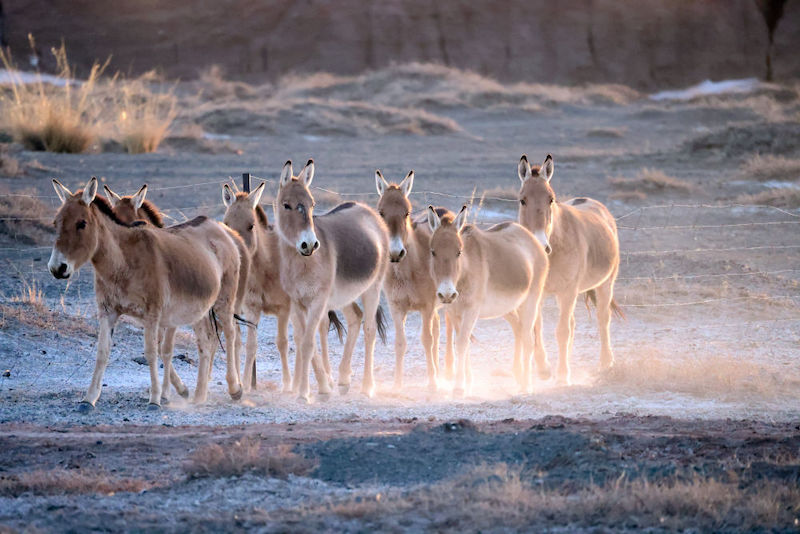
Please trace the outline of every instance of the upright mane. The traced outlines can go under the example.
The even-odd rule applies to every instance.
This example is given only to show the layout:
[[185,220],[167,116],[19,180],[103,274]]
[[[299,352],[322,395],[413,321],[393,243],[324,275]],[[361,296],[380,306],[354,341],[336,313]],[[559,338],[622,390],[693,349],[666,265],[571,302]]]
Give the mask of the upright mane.
[[140,208],[140,209],[144,214],[146,219],[153,225],[160,228],[164,227],[163,219],[162,215],[158,209],[153,203],[148,200],[145,200]]
[[[118,225],[130,228],[130,227],[139,226],[136,224],[128,224],[119,219],[114,212],[111,204],[106,197],[97,194],[92,203],[102,214],[106,216]],[[79,190],[74,194],[78,195],[82,194],[83,190]]]

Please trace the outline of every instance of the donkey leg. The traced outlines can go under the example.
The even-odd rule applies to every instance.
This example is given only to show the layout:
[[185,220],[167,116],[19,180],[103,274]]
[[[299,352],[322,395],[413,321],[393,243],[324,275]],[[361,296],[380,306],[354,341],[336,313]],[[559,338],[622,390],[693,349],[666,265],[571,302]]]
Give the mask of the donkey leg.
[[211,368],[210,361],[213,357],[215,350],[216,338],[208,318],[205,317],[193,325],[198,351],[198,374],[196,387],[193,402],[200,405],[206,401]]
[[[111,345],[111,333],[118,318],[118,314],[99,311],[99,321],[98,340],[95,367],[89,389],[82,401],[79,405],[78,410],[84,413],[91,411],[100,395],[101,391],[103,376],[108,363]],[[98,306],[99,310],[103,310],[102,306]]]
[[[276,344],[280,354],[281,359],[283,392],[286,393],[291,392],[292,386],[292,379],[289,366],[288,355],[288,332],[289,312],[279,313],[277,317],[277,327]],[[249,333],[248,335],[248,343],[249,341]]]
[[434,309],[432,313],[432,325],[431,329],[432,335],[432,354],[434,366],[436,370],[437,379],[442,370],[440,366],[439,356],[440,326],[440,319],[438,311]]
[[536,362],[537,372],[540,379],[547,380],[551,377],[552,373],[550,364],[548,360],[543,341],[543,314],[542,312],[544,299],[542,297],[539,302],[536,318],[534,325],[534,357]]
[[382,287],[382,280],[379,280],[362,295],[362,301],[364,308],[364,339],[365,355],[364,376],[362,386],[362,393],[369,397],[374,396],[375,390],[375,385],[373,369],[373,360],[377,329],[376,313],[379,305],[380,294]]
[[[244,370],[242,377],[242,386],[245,393],[256,387],[257,381],[255,374],[256,373],[257,339],[258,330],[256,317],[261,313],[256,313],[251,310],[244,310],[244,317],[248,317],[253,321],[256,326],[246,325],[245,359]],[[238,326],[234,329],[237,336],[237,347],[241,347],[240,336],[241,338],[240,329]]]
[[340,394],[345,395],[349,390],[352,373],[351,366],[352,356],[360,332],[363,315],[360,308],[354,303],[344,308],[343,312],[346,321],[347,331],[342,359],[340,363],[338,384]]
[[226,379],[229,394],[233,400],[237,401],[241,399],[243,390],[236,356],[237,349],[236,344],[237,339],[235,331],[236,329],[233,318],[233,311],[222,309],[220,315],[220,320],[225,338],[226,360]]
[[434,328],[436,312],[431,309],[423,309],[421,312],[421,339],[426,356],[428,376],[428,389],[435,392],[438,388],[436,359],[438,358],[438,352],[434,352],[434,336],[438,334],[438,329]]
[[614,277],[595,289],[597,312],[597,321],[601,344],[600,367],[603,370],[611,368],[614,364],[614,357],[610,342],[611,303],[613,296],[613,291]]
[[523,363],[521,357],[522,343],[521,334],[522,336],[520,318],[518,313],[515,311],[505,315],[504,319],[508,322],[512,329],[514,337],[514,352],[512,368],[512,373],[518,384],[522,386],[523,384]]
[[319,299],[301,314],[304,320],[303,335],[297,342],[298,348],[298,357],[302,362],[301,375],[298,380],[299,387],[298,394],[298,400],[304,402],[310,402],[309,370],[310,364],[314,365],[320,393],[325,394],[329,393],[327,379],[324,375],[324,368],[315,350],[315,334],[325,311],[324,307],[327,299]]
[[458,360],[457,364],[456,377],[453,393],[454,397],[463,397],[466,392],[466,385],[468,358],[470,339],[471,334],[478,317],[479,310],[467,310],[461,318],[458,325],[455,343],[456,356]]
[[163,363],[163,381],[161,389],[161,397],[160,399],[162,404],[168,404],[170,387],[173,375],[177,376],[172,365],[172,358],[173,354],[172,350],[164,350],[167,337],[174,337],[174,330],[171,328],[163,328],[159,330],[160,343],[159,341],[159,351],[162,363]]
[[445,375],[448,380],[453,380],[454,376],[454,340],[453,323],[451,318],[448,313],[444,310],[446,331]]
[[557,297],[560,315],[556,333],[559,347],[559,358],[557,374],[558,383],[564,385],[569,385],[570,381],[570,348],[574,332],[573,327],[573,315],[577,297],[577,293],[562,294]]
[[531,294],[518,311],[520,325],[521,343],[521,353],[523,367],[522,372],[522,380],[521,384],[523,391],[527,393],[530,387],[532,375],[532,361],[535,343],[533,332],[540,306],[539,295]]
[[[395,334],[395,341],[394,345],[396,360],[395,365],[394,388],[399,391],[402,388],[404,363],[404,358],[407,347],[405,332],[406,310],[398,306],[390,304],[390,313],[394,324]],[[425,329],[423,323],[423,334]],[[426,353],[429,348],[426,346]]]
[[[158,375],[158,338],[160,330],[157,320],[145,324],[144,333],[144,353],[149,366],[151,382],[150,391],[150,396],[148,409],[156,409],[160,408],[161,402],[161,386]],[[168,369],[165,364],[165,375],[168,375]]]
[[299,394],[300,383],[300,379],[302,372],[303,364],[300,350],[301,340],[303,339],[305,327],[305,318],[297,305],[292,307],[290,314],[293,328],[293,338],[295,345],[295,368],[292,385],[292,393],[296,395]]
[[[169,354],[171,361],[174,348],[175,328],[165,328],[162,332],[162,338],[160,346],[161,355],[163,360],[165,354]],[[185,385],[175,369],[174,365],[170,365],[170,370],[169,377],[172,385],[180,396],[184,398],[188,398],[189,392],[188,387]],[[166,396],[169,387],[165,386],[162,393]]]
[[[326,315],[321,320],[318,329],[320,344],[320,354],[318,357],[315,353],[315,358],[319,358],[320,372],[324,374],[329,387],[331,386],[329,352],[328,334],[330,327],[330,321]],[[315,367],[315,375],[319,376],[316,369]]]

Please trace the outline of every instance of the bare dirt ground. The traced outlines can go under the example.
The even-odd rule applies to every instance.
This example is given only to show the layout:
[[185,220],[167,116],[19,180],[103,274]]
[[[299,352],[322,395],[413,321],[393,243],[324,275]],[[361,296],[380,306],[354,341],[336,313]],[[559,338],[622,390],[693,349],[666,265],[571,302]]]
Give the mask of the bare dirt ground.
[[[622,87],[505,86],[456,72],[415,67],[344,79],[321,76],[289,80],[282,85],[256,87],[213,80],[182,85],[178,128],[198,123],[206,134],[176,134],[156,153],[63,155],[6,149],[19,167],[1,179],[2,199],[0,354],[0,524],[18,530],[189,530],[511,530],[526,527],[573,530],[793,529],[797,526],[800,404],[799,342],[800,101],[796,87],[764,86],[745,94],[660,102]],[[393,391],[393,336],[376,350],[378,393],[372,400],[358,395],[363,347],[356,347],[354,388],[349,395],[303,406],[281,393],[274,318],[262,318],[259,334],[259,388],[237,404],[223,388],[224,362],[218,358],[208,404],[197,407],[176,397],[158,414],[145,411],[149,373],[133,359],[142,356],[141,329],[129,322],[118,327],[97,411],[83,416],[74,411],[91,378],[95,350],[93,284],[90,265],[67,286],[45,271],[52,238],[46,229],[57,201],[48,182],[53,175],[75,190],[94,174],[118,192],[131,193],[148,182],[151,199],[176,222],[200,213],[222,216],[220,184],[247,171],[269,180],[270,194],[284,160],[316,158],[315,184],[321,211],[344,198],[375,204],[374,169],[395,180],[415,169],[414,209],[434,204],[455,208],[471,200],[478,225],[516,218],[517,161],[522,153],[539,162],[549,151],[556,160],[554,187],[560,198],[590,196],[605,202],[618,218],[623,259],[616,293],[628,319],[611,323],[617,366],[598,375],[599,342],[593,315],[578,305],[571,387],[537,381],[533,394],[520,394],[511,375],[512,335],[502,319],[479,322],[472,351],[476,383],[466,399],[452,399],[446,380],[438,393],[428,393],[417,315],[409,317],[405,389]],[[189,333],[179,339],[177,371],[194,388],[196,351]],[[198,455],[216,442],[245,470],[198,470],[197,463],[220,463]],[[554,338],[555,302],[546,303],[545,342],[552,363],[557,357]],[[240,460],[273,455],[286,470]],[[11,210],[32,199],[44,203],[31,215]],[[331,335],[333,365],[338,364],[341,347]]]

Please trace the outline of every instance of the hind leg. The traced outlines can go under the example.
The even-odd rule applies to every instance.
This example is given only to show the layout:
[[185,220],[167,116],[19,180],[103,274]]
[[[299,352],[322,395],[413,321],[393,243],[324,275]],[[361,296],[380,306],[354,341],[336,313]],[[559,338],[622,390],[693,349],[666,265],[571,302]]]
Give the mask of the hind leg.
[[434,309],[432,313],[432,325],[431,329],[432,335],[432,355],[434,366],[436,370],[437,378],[442,371],[440,366],[439,353],[440,331],[441,324],[440,323],[440,319],[438,311]]
[[377,330],[377,321],[376,317],[382,284],[382,280],[378,280],[375,284],[366,291],[362,296],[365,317],[364,318],[364,339],[365,355],[364,376],[362,386],[362,393],[370,397],[374,396],[375,389],[375,385],[373,369],[374,365],[373,362],[374,352]]
[[429,309],[423,309],[421,312],[421,340],[426,354],[428,377],[428,389],[431,391],[436,391],[438,387],[437,382],[437,370],[438,346],[436,346],[436,351],[434,351],[434,335],[438,335],[438,328],[434,328],[434,316],[436,316],[435,310]]
[[561,294],[557,297],[560,315],[556,331],[559,349],[559,357],[557,375],[557,379],[560,384],[567,385],[570,383],[570,349],[574,334],[574,323],[573,318],[577,295],[576,291],[564,294]]
[[611,368],[614,364],[614,357],[610,341],[611,304],[613,297],[613,287],[616,275],[616,272],[613,277],[608,280],[603,284],[595,289],[597,312],[597,317],[598,329],[601,343],[600,368],[605,369]]
[[292,380],[288,358],[288,331],[289,313],[287,309],[286,311],[278,314],[277,319],[277,325],[276,344],[280,354],[282,370],[282,376],[283,392],[287,393],[292,391]]
[[[175,328],[165,328],[162,332],[162,336],[160,352],[162,353],[162,361],[165,354],[169,354],[171,359],[174,349]],[[173,364],[173,366],[171,366],[169,375],[171,383],[180,396],[184,398],[188,398],[189,391],[176,371]],[[166,396],[168,389],[165,385],[163,393]]]
[[351,367],[352,355],[354,351],[361,328],[363,313],[356,303],[352,303],[351,305],[344,308],[343,313],[345,317],[347,330],[342,358],[339,369],[339,391],[342,395],[346,394],[349,390],[352,373]]
[[508,322],[512,329],[514,337],[514,352],[512,370],[513,375],[519,385],[523,386],[525,382],[523,379],[523,375],[522,346],[522,337],[520,318],[518,313],[515,311],[504,316],[504,319]]
[[329,386],[332,386],[331,372],[330,367],[329,354],[328,335],[330,328],[330,321],[327,316],[326,316],[321,319],[318,331],[320,341],[321,357],[320,355],[321,369],[324,373]]
[[193,403],[200,404],[206,402],[208,390],[208,385],[210,378],[210,361],[213,357],[216,350],[216,344],[217,340],[213,327],[210,323],[209,318],[204,318],[193,325],[198,351],[198,376]]
[[[243,392],[249,392],[252,386],[253,390],[257,381],[255,375],[256,370],[255,365],[257,353],[257,341],[259,314],[255,313],[250,309],[243,310],[244,317],[253,322],[256,326],[247,325],[246,330],[245,359],[244,370],[242,380]],[[237,337],[240,341],[240,329],[237,325],[236,330]],[[237,347],[241,347],[241,342],[237,340]]]
[[445,356],[445,375],[448,380],[453,380],[454,376],[454,333],[453,322],[447,311],[443,311],[445,318],[446,337],[445,348],[446,351]]

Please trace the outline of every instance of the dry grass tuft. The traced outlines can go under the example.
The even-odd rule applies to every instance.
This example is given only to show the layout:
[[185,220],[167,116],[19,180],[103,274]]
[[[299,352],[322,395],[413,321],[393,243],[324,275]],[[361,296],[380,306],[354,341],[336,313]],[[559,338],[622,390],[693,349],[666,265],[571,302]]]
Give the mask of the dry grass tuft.
[[24,167],[18,160],[9,153],[8,146],[4,144],[0,144],[0,176],[15,177],[24,173]]
[[609,194],[608,198],[612,200],[617,200],[625,202],[640,201],[647,199],[647,195],[645,192],[638,190],[634,190],[632,191],[620,191]]
[[291,451],[290,447],[286,446],[275,449],[267,450],[261,446],[261,442],[253,438],[245,438],[235,442],[221,445],[217,444],[206,445],[194,451],[183,467],[184,471],[190,478],[239,476],[247,472],[252,472],[278,478],[287,478],[290,474],[301,476],[308,474],[315,468],[316,463]]
[[683,180],[667,175],[658,169],[643,168],[634,178],[616,177],[609,179],[610,185],[625,192],[632,192],[636,194],[666,192],[675,192],[683,194],[691,193],[696,191],[697,187]]
[[769,181],[773,180],[782,181],[800,181],[800,159],[788,158],[781,156],[755,154],[744,162],[740,167],[743,178],[761,181]]
[[800,207],[800,189],[792,188],[773,188],[756,194],[742,195],[736,198],[736,202],[743,204],[766,205],[774,206],[782,208],[795,208]]
[[0,495],[12,497],[17,497],[25,493],[32,493],[36,495],[102,494],[107,495],[112,495],[118,492],[140,492],[152,486],[144,480],[127,478],[115,478],[99,471],[68,470],[61,468],[48,470],[37,470],[20,474],[0,477]]
[[176,101],[172,89],[162,93],[153,93],[149,88],[149,84],[154,82],[154,73],[150,72],[137,79],[124,82],[117,82],[119,86],[115,92],[118,99],[115,105],[119,117],[116,123],[117,132],[116,137],[125,148],[128,153],[135,154],[154,152],[166,136],[172,123],[177,116]]
[[14,196],[0,196],[0,236],[4,236],[22,245],[46,245],[51,243],[54,231],[52,223],[53,210],[40,201],[35,196],[36,190],[21,190]]

